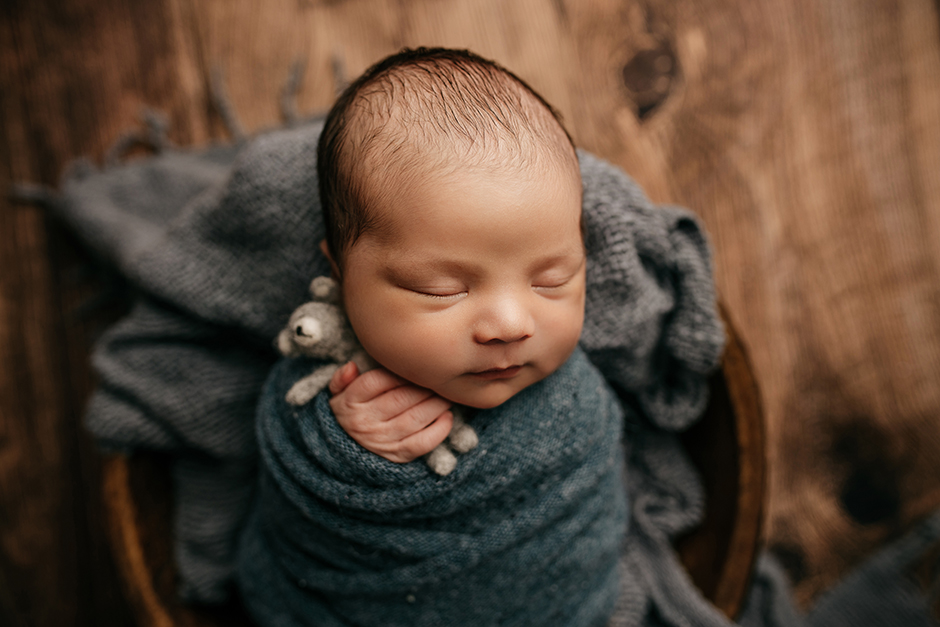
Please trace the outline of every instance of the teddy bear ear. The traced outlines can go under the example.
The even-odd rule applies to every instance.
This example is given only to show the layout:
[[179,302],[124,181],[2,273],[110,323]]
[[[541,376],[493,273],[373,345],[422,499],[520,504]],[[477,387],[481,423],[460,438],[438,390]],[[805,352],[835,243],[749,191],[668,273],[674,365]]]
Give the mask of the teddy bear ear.
[[278,350],[286,357],[295,357],[299,355],[295,345],[292,339],[292,332],[288,329],[283,329],[279,334],[276,342]]
[[313,279],[310,285],[310,293],[314,300],[321,302],[326,302],[339,303],[339,287],[336,281],[330,277],[325,276],[321,276]]

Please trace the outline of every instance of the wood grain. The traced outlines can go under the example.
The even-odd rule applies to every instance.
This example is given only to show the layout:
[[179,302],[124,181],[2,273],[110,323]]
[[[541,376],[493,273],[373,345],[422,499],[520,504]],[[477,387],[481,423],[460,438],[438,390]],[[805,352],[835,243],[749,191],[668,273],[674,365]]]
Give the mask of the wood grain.
[[181,144],[205,139],[192,114],[191,95],[176,90],[178,53],[168,35],[175,29],[163,3],[115,2],[5,3],[0,28],[0,211],[0,503],[0,623],[7,625],[122,625],[130,621],[106,541],[100,503],[98,454],[80,424],[82,410],[92,384],[88,361],[89,339],[96,320],[76,320],[71,311],[94,286],[79,278],[78,266],[88,259],[37,207],[12,206],[7,198],[12,180],[55,184],[66,161],[84,154],[99,158],[108,144],[135,122],[144,103],[169,111],[178,120],[172,137]]
[[[938,176],[940,41],[935,3],[692,2],[594,3],[569,6],[583,53],[585,81],[597,106],[580,135],[583,143],[633,172],[655,199],[688,205],[703,217],[714,239],[718,286],[750,349],[766,401],[771,470],[767,537],[787,560],[804,604],[880,543],[940,503],[940,423],[935,419],[940,402],[940,267],[937,262]],[[616,84],[622,77],[616,66],[662,42],[675,52],[678,68],[671,93],[646,118]]]
[[278,96],[295,61],[306,65],[297,100],[300,113],[312,114],[328,108],[337,85],[401,46],[442,45],[469,47],[514,69],[560,109],[577,143],[630,171],[656,201],[688,205],[702,217],[713,238],[718,288],[751,356],[764,399],[770,466],[766,540],[786,561],[804,605],[880,544],[940,504],[940,191],[940,17],[934,0],[757,0],[410,0],[157,0],[143,4],[126,0],[18,0],[0,10],[0,384],[0,623],[9,625],[122,624],[126,619],[103,538],[96,455],[80,427],[80,415],[93,381],[86,362],[92,323],[73,319],[68,311],[96,285],[69,279],[87,256],[36,208],[13,207],[5,200],[10,181],[56,182],[65,163],[83,154],[98,158],[121,133],[135,125],[144,104],[167,112],[174,142],[196,146],[227,135],[208,98],[211,73],[220,68],[237,115],[250,132],[279,124]]

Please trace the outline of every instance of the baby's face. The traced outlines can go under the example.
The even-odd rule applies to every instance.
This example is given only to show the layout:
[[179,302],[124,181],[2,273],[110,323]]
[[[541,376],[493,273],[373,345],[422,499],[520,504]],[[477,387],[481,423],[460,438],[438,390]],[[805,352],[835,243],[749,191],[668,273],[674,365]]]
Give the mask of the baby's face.
[[585,256],[580,229],[581,183],[576,167],[538,171],[499,173],[476,171],[427,177],[419,185],[403,186],[387,196],[386,204],[370,209],[381,212],[383,228],[361,237],[346,254],[342,280],[344,302],[352,325],[365,349],[383,366],[402,377],[456,403],[484,409],[499,405],[521,390],[551,374],[567,360],[577,344],[583,324],[585,289]]

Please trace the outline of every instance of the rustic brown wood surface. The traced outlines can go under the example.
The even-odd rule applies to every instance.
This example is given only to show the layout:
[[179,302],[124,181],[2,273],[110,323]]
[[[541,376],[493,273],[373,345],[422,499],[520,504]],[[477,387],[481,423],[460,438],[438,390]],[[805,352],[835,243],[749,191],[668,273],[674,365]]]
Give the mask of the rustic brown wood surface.
[[295,60],[306,62],[298,108],[305,115],[328,107],[336,83],[403,45],[467,46],[512,68],[560,108],[577,143],[626,168],[658,202],[684,203],[702,216],[714,239],[718,288],[750,352],[764,398],[771,467],[765,535],[797,580],[797,597],[805,604],[883,542],[940,504],[940,136],[940,8],[935,0],[757,0],[479,0],[156,0],[136,3],[129,0],[7,0],[0,9],[0,359],[0,625],[119,625],[129,620],[104,538],[97,456],[80,426],[81,410],[93,384],[86,357],[97,319],[78,319],[71,313],[93,286],[73,275],[85,257],[38,208],[12,206],[5,197],[11,181],[56,182],[65,163],[84,154],[99,159],[119,133],[136,126],[142,105],[168,113],[173,142],[195,146],[226,136],[207,94],[212,69],[221,66],[235,110],[249,132],[278,124],[278,95]]

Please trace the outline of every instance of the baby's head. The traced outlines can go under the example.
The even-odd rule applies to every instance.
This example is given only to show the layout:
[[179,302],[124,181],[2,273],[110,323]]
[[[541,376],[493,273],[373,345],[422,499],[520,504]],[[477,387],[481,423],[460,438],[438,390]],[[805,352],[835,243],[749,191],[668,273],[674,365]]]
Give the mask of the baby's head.
[[461,50],[404,51],[375,65],[347,89],[330,112],[318,148],[318,173],[327,239],[323,247],[341,283],[343,298],[351,323],[365,349],[384,367],[457,403],[483,408],[495,406],[562,366],[576,346],[583,323],[585,256],[581,233],[581,179],[573,144],[549,105],[517,77],[493,63]]

